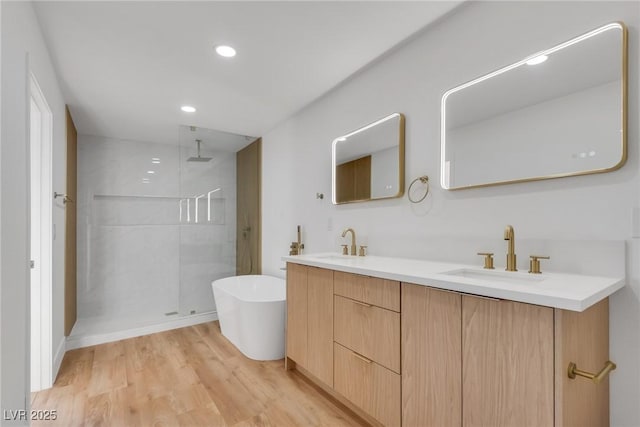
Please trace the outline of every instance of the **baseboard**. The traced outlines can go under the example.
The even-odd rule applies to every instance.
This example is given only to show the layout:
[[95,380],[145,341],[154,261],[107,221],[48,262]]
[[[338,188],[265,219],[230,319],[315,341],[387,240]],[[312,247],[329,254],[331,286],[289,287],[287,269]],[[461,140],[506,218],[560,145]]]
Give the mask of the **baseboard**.
[[185,327],[208,322],[218,320],[217,312],[211,312],[186,316],[182,318],[166,321],[161,323],[114,332],[84,336],[70,336],[66,338],[66,351],[70,350],[127,339],[159,332]]
[[55,356],[53,361],[53,365],[52,378],[54,384],[59,372],[66,350],[66,340],[64,336],[60,341],[60,342],[56,351]]

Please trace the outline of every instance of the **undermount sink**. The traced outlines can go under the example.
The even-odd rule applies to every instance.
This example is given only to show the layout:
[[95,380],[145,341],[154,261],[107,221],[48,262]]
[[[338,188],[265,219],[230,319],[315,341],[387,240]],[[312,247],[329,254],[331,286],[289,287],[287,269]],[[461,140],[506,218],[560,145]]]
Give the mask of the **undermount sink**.
[[318,255],[314,257],[327,260],[345,260],[358,259],[354,256],[345,255],[331,254],[326,254],[322,255]]
[[544,276],[522,273],[506,271],[485,270],[473,269],[459,269],[443,272],[442,274],[465,278],[476,279],[487,281],[516,284],[528,284],[539,283],[546,279]]

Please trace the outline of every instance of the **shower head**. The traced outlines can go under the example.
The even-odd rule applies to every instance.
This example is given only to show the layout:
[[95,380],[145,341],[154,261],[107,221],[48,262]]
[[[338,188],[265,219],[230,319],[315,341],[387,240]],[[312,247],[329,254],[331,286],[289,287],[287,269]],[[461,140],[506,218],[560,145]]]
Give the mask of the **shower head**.
[[187,160],[187,162],[208,162],[213,159],[210,157],[204,157],[199,156],[195,157],[189,157]]
[[189,157],[186,162],[207,162],[211,160],[213,159],[210,157],[202,157],[200,153],[200,149],[201,141],[200,139],[196,139],[197,145],[197,157]]

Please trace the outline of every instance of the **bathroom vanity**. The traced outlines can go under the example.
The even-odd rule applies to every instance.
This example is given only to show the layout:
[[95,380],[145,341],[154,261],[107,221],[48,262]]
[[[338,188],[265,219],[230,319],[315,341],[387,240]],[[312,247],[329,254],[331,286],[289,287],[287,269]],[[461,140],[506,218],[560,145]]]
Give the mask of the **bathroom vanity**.
[[533,274],[484,269],[448,263],[378,257],[358,257],[329,254],[283,257],[287,262],[287,330],[286,361],[288,369],[296,369],[373,425],[401,426],[476,426],[485,425],[574,426],[604,426],[609,424],[609,386],[607,375],[616,366],[609,361],[608,296],[624,286],[624,279],[551,273]]

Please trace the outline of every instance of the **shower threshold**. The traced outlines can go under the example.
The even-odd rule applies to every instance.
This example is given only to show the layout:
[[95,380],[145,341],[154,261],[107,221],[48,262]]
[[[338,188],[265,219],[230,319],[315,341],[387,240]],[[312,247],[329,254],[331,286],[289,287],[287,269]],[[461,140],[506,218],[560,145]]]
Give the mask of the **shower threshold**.
[[117,319],[102,317],[94,317],[78,318],[76,323],[66,341],[66,350],[86,347],[150,334],[218,320],[217,311],[206,312],[179,316],[177,312],[174,314],[164,313],[154,318],[138,319]]

